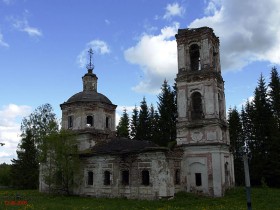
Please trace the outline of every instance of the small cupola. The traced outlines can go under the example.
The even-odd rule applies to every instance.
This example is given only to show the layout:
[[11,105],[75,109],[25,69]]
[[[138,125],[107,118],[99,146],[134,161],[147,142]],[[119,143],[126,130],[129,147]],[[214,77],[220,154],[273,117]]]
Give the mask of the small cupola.
[[83,83],[83,91],[92,91],[97,92],[97,82],[98,78],[97,77],[93,72],[94,67],[93,63],[92,59],[93,61],[92,55],[93,57],[93,50],[90,48],[88,52],[89,54],[90,61],[87,67],[88,72],[82,77]]

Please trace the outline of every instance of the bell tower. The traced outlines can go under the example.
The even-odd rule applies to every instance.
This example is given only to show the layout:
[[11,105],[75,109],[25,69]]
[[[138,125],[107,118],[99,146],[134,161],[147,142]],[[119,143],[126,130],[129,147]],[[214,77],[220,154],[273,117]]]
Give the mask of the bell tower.
[[233,158],[229,151],[229,143],[230,143],[226,118],[224,87],[224,82],[221,73],[219,46],[219,38],[214,34],[213,29],[206,27],[201,28],[185,29],[179,29],[176,36],[178,57],[177,92],[178,119],[177,126],[177,143],[184,151],[184,158],[182,162],[183,174],[186,179],[185,187],[190,191],[196,191],[215,196],[221,196],[226,189],[234,185]]

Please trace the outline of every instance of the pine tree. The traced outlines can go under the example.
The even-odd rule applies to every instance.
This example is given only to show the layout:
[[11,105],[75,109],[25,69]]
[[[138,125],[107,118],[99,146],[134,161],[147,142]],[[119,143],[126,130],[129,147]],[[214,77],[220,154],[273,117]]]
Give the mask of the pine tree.
[[167,146],[169,142],[177,140],[176,139],[176,118],[177,110],[176,103],[175,99],[176,91],[172,91],[166,80],[165,80],[161,88],[161,92],[158,97],[159,100],[158,105],[158,109],[160,117],[159,121],[159,125],[160,131],[159,140],[158,140],[160,145]]
[[237,185],[243,185],[244,183],[244,178],[243,161],[242,157],[244,152],[244,148],[245,144],[243,134],[241,118],[239,112],[238,112],[236,107],[233,107],[235,108],[229,110],[228,117],[229,132],[230,138],[230,149],[233,154],[234,158],[234,162],[235,180]]
[[137,131],[139,123],[139,114],[136,104],[135,107],[132,111],[132,115],[130,123],[130,135],[132,139],[137,139],[138,134]]
[[38,187],[39,175],[39,169],[38,152],[35,145],[35,141],[31,131],[30,130],[26,130],[22,135],[22,139],[20,145],[19,143],[19,148],[17,151],[17,159],[12,159],[11,173],[12,181],[12,185],[18,188],[25,189],[35,189]]
[[128,110],[124,109],[118,125],[117,128],[117,137],[122,137],[129,138],[129,117],[127,113],[127,111]]
[[141,102],[139,114],[139,120],[137,130],[137,139],[144,140],[151,140],[150,137],[150,127],[149,116],[149,112],[145,97],[144,97],[142,101]]

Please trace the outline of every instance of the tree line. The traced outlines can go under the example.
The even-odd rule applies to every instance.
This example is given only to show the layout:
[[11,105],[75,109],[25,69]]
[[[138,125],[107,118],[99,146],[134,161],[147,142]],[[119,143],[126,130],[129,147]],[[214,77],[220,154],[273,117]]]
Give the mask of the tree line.
[[116,129],[117,137],[123,137],[132,139],[152,141],[159,145],[164,146],[172,145],[171,144],[176,141],[176,117],[177,113],[176,94],[176,86],[171,87],[166,80],[162,85],[160,94],[158,95],[157,110],[152,103],[149,107],[144,96],[143,100],[140,102],[140,106],[139,111],[135,105],[130,118],[126,109],[124,109],[118,125]]
[[234,156],[234,165],[236,182],[239,186],[244,184],[244,173],[242,157],[244,153],[248,155],[251,181],[252,185],[265,185],[277,187],[280,187],[280,78],[277,69],[273,66],[270,76],[270,80],[267,85],[263,75],[261,75],[258,81],[258,85],[255,89],[252,101],[247,100],[247,101],[240,111],[235,107],[229,110],[228,115],[228,120],[231,145],[231,150]]

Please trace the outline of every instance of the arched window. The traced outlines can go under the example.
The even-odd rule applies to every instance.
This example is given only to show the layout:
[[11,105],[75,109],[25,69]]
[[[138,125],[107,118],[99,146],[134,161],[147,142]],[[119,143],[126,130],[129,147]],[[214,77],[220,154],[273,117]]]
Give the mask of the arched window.
[[110,173],[109,171],[105,171],[104,174],[104,185],[110,185],[111,184],[111,180]]
[[191,70],[194,71],[201,70],[200,60],[200,56],[199,47],[197,44],[194,44],[190,46],[190,52],[189,50],[190,56]]
[[191,116],[193,120],[197,119],[201,119],[203,117],[202,106],[202,97],[200,93],[198,92],[194,92],[196,93],[193,93],[191,98],[192,102],[192,111]]
[[88,127],[92,127],[93,125],[94,120],[93,122],[93,116],[87,116],[87,123],[86,124]]
[[149,175],[149,171],[147,170],[143,170],[142,173],[142,185],[148,186],[150,184]]

